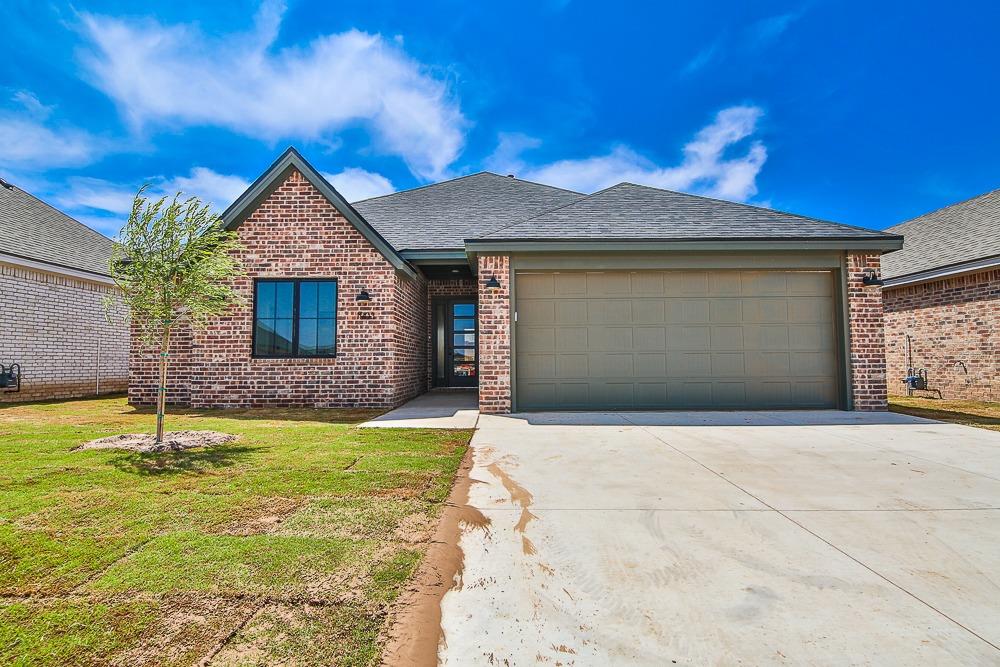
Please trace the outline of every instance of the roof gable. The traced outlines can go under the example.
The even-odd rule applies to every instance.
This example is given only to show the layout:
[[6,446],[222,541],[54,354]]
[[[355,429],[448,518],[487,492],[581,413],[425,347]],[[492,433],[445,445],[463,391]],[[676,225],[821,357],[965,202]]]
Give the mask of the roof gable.
[[691,241],[778,240],[883,240],[895,237],[881,232],[733,202],[627,183],[621,183],[542,214],[484,235],[479,240],[648,240]]
[[328,200],[396,269],[412,278],[418,274],[399,254],[318,171],[301,156],[293,147],[289,147],[221,216],[226,229],[235,230],[287,177],[292,170],[296,170]]
[[356,202],[354,206],[394,247],[401,250],[462,249],[464,238],[476,237],[582,198],[581,193],[488,172],[480,172],[452,180]]
[[114,246],[113,241],[14,185],[0,183],[0,253],[106,277],[110,274],[109,264]]
[[889,228],[885,231],[905,235],[906,242],[903,249],[883,256],[882,261],[883,278],[890,279],[1000,256],[1000,188],[967,200],[942,208]]

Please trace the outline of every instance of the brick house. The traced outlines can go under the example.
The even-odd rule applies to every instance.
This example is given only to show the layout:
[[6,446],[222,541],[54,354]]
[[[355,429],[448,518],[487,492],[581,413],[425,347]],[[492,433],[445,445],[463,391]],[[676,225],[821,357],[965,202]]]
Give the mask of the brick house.
[[947,399],[1000,401],[1000,189],[924,215],[886,230],[906,236],[906,247],[883,257],[884,299],[889,393],[897,395],[907,392],[903,380],[911,369],[926,369],[929,389]]
[[[882,252],[902,247],[898,236],[755,207],[624,183],[589,195],[486,172],[350,204],[294,149],[287,150],[222,216],[245,245],[240,257],[246,274],[233,285],[246,304],[173,341],[170,398],[196,407],[283,405],[392,407],[434,387],[476,387],[483,412],[592,409],[831,408],[879,410],[887,407],[880,291],[863,283],[865,274],[878,274]],[[155,397],[155,356],[133,339],[129,393],[133,403],[150,403]]]
[[[124,324],[108,322],[104,305],[105,296],[118,293],[107,271],[113,245],[112,241],[6,181],[0,180],[0,363],[7,367],[14,363],[20,365],[22,379],[19,393],[0,388],[0,402],[76,397],[123,391],[127,388],[129,332]],[[125,310],[119,306],[116,321],[120,322]]]

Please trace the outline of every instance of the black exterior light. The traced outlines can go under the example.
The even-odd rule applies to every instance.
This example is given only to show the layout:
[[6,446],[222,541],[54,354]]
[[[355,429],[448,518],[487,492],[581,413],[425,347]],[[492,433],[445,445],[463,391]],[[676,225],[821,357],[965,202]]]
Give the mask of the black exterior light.
[[862,284],[866,286],[884,286],[884,280],[880,279],[874,268],[867,268],[863,270],[862,279]]
[[362,288],[356,297],[356,302],[371,302],[371,297],[366,288]]
[[488,289],[498,289],[502,286],[494,274],[486,283],[485,286]]

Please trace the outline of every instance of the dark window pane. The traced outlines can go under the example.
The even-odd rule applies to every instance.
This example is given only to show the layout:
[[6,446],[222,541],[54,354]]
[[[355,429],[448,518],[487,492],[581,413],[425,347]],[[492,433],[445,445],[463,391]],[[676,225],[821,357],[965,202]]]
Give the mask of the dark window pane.
[[316,319],[300,319],[299,324],[299,345],[298,354],[302,356],[316,356]]
[[474,332],[475,330],[475,319],[455,319],[453,327],[455,332],[461,332],[465,331]]
[[453,360],[456,362],[475,362],[475,348],[460,348],[453,350]]
[[286,356],[292,354],[292,319],[279,319],[275,321],[274,355]]
[[273,283],[275,286],[275,318],[291,318],[293,314],[294,283],[290,282]]
[[470,317],[475,315],[475,304],[453,304],[453,315],[457,317],[459,316]]
[[330,355],[334,354],[335,348],[335,321],[332,319],[322,319],[318,320],[317,347],[317,354],[324,355]]
[[473,334],[454,334],[453,339],[454,340],[453,344],[455,347],[470,346],[476,346],[476,334],[472,333]]
[[457,377],[475,377],[476,373],[476,367],[474,363],[456,363],[453,368],[453,374]]
[[300,284],[299,309],[299,318],[313,318],[317,317],[317,283],[313,282],[303,282]]
[[273,319],[275,315],[275,283],[262,282],[257,284],[257,317],[263,319]]
[[256,324],[255,339],[255,349],[254,353],[259,356],[268,356],[273,354],[273,344],[274,340],[273,329],[274,325],[272,320],[258,320]]
[[332,282],[323,282],[318,284],[318,318],[334,318],[336,310],[336,283]]

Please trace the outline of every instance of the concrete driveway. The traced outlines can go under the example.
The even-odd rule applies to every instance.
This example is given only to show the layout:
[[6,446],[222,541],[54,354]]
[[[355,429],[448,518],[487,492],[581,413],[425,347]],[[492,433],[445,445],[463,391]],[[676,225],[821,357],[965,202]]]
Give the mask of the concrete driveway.
[[448,665],[791,664],[1000,664],[1000,433],[895,415],[836,412],[688,413],[540,414],[510,417],[481,416],[475,440],[470,503],[490,519],[489,529],[466,528],[459,543],[465,555],[461,585],[443,597],[441,662]]

